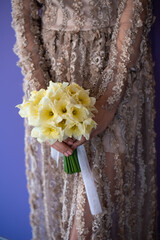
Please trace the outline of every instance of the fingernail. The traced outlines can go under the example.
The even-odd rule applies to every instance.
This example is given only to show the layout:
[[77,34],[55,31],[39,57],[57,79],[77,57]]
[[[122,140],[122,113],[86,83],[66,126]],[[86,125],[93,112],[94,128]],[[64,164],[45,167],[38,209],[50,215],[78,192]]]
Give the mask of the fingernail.
[[70,141],[67,143],[71,145],[74,143]]
[[68,155],[71,155],[72,153],[69,149],[67,152]]
[[69,156],[67,152],[64,153],[64,154],[67,158]]

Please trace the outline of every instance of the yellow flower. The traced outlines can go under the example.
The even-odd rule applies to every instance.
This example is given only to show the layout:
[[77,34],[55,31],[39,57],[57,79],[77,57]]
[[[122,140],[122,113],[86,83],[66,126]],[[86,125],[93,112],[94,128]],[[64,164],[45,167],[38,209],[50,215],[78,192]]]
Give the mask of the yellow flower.
[[[95,105],[96,101],[96,98],[94,97],[90,97],[91,102],[91,106],[94,106]],[[95,108],[96,107],[94,107],[94,108]]]
[[71,105],[69,106],[68,107],[68,114],[71,119],[75,121],[81,122],[85,119],[87,118],[88,110],[82,106],[80,105]]
[[68,82],[64,82],[62,83],[58,82],[54,82],[50,81],[49,84],[49,88],[48,86],[47,91],[53,91],[55,93],[58,89],[62,89],[66,88],[69,84]]
[[67,118],[65,116],[67,115],[68,111],[67,107],[68,103],[68,100],[65,98],[58,101],[55,101],[55,102],[54,106],[57,113],[59,115],[63,118]]
[[59,89],[55,92],[54,92],[51,90],[47,92],[47,94],[48,98],[52,101],[53,104],[55,101],[58,101],[67,97],[67,96],[64,90],[63,89]]
[[62,138],[61,133],[59,129],[60,128],[58,128],[54,126],[49,125],[47,126],[41,127],[42,136],[43,135],[44,135],[47,141],[48,141],[53,144],[53,142],[58,141],[56,140],[61,141],[62,141]]
[[83,90],[81,90],[77,92],[75,96],[75,97],[79,104],[81,104],[86,107],[90,107],[91,103],[91,100],[89,96],[87,91]]
[[73,95],[77,93],[78,91],[83,90],[83,88],[79,86],[79,85],[75,83],[71,83],[70,85],[66,87],[66,90],[69,95]]
[[31,137],[37,138],[37,140],[41,143],[45,141],[45,138],[42,136],[41,129],[40,127],[34,127],[31,132]]
[[31,132],[31,136],[35,138],[37,138],[37,140],[41,143],[46,141],[50,143],[51,144],[55,143],[58,139],[58,141],[62,141],[63,137],[62,133],[59,129],[59,128],[56,127],[51,125],[47,125],[39,127],[34,127]]
[[58,123],[57,126],[63,130],[64,130],[65,126],[66,128],[66,123],[67,121],[68,120],[64,119]]
[[29,125],[36,126],[37,124],[38,118],[38,114],[39,104],[35,104],[35,102],[33,102],[33,105],[31,101],[28,101],[24,100],[23,103],[16,106],[17,107],[20,109],[19,113],[21,117],[26,118],[24,117],[28,117]]
[[39,105],[39,104],[41,100],[45,95],[46,94],[46,90],[45,89],[41,89],[38,91],[32,91],[31,94],[29,101],[32,105],[36,106]]
[[88,141],[90,134],[90,133],[93,128],[96,128],[97,124],[93,119],[89,118],[84,121],[83,122],[83,134]]
[[58,91],[56,90],[62,87],[62,83],[57,82],[53,82],[51,81],[50,80],[49,85],[47,89],[47,91],[52,89],[53,93],[54,92]]
[[68,137],[72,137],[72,136],[76,139],[80,140],[82,136],[83,130],[82,124],[77,122],[70,122],[66,127],[64,130],[66,136]]
[[39,105],[35,105],[35,106],[31,104],[30,105],[29,110],[29,114],[28,119],[29,125],[33,126],[37,126],[38,122],[38,115]]
[[29,115],[29,113],[30,103],[24,99],[22,104],[16,105],[16,107],[20,109],[19,111],[19,115],[23,118],[30,116]]
[[54,106],[50,100],[50,99],[46,97],[44,98],[43,98],[41,107],[39,107],[39,111],[38,112],[39,116],[38,120],[40,125],[45,124],[49,124],[59,122],[63,119],[57,114],[57,112],[55,110]]
[[58,83],[54,83],[50,81],[50,84],[46,92],[46,94],[54,104],[55,101],[58,101],[67,97],[66,90],[65,90],[69,83],[68,82]]
[[29,125],[36,126],[37,126],[38,122],[38,112],[40,104],[40,103],[42,99],[45,95],[45,93],[46,93],[44,89],[42,89],[38,91],[33,91],[32,90],[31,95],[28,101],[26,101],[26,107],[25,111],[27,112],[27,116],[24,117],[28,117]]

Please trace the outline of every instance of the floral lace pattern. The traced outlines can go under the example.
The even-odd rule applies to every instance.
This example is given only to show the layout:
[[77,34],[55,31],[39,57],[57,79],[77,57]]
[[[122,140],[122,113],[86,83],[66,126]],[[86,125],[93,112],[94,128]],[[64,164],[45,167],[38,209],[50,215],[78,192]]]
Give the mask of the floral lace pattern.
[[[92,240],[137,239],[151,240],[156,238],[156,185],[155,162],[155,140],[154,121],[155,117],[154,102],[154,89],[153,66],[149,42],[147,36],[153,21],[151,0],[122,0],[118,1],[104,0],[95,1],[91,0],[24,0],[12,0],[12,26],[15,30],[16,36],[15,52],[19,57],[18,65],[21,67],[24,78],[23,85],[25,96],[29,96],[31,90],[35,89],[46,88],[50,80],[57,82],[75,82],[90,90],[91,95],[97,98],[104,97],[104,109],[115,110],[114,118],[105,131],[85,143],[85,147],[97,189],[103,211],[101,215],[94,215],[92,221],[86,219],[86,195],[81,173],[70,175],[65,174],[63,170],[63,159],[59,158],[59,167],[57,168],[56,161],[51,157],[50,148],[46,143],[41,145],[35,140],[30,137],[31,128],[25,120],[25,131],[26,171],[31,210],[30,214],[33,236],[33,240],[69,240],[72,229],[76,219],[76,229],[79,240],[85,240],[90,232]],[[57,30],[52,28],[58,26]]]

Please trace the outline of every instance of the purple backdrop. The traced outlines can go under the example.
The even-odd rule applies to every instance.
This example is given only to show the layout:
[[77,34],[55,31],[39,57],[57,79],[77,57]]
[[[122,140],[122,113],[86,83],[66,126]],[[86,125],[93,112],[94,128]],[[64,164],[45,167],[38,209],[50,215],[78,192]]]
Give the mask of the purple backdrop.
[[0,134],[1,138],[0,143],[0,157],[1,155],[0,164],[0,235],[11,240],[27,240],[31,239],[31,229],[29,223],[29,213],[28,194],[26,184],[24,156],[24,135],[23,120],[18,115],[15,106],[22,101],[23,92],[22,91],[22,77],[20,69],[15,65],[18,59],[12,50],[15,40],[14,32],[11,26],[11,5],[10,0],[1,0],[0,3],[0,71],[1,88],[0,95]]
[[[0,5],[0,57],[1,88],[0,99],[0,136],[1,134],[0,149],[1,158],[0,167],[0,235],[11,240],[27,240],[31,239],[31,229],[29,223],[29,213],[28,194],[26,184],[24,157],[24,132],[23,121],[17,113],[18,111],[14,106],[22,101],[23,92],[22,91],[22,77],[20,69],[15,65],[18,59],[15,55],[12,50],[15,40],[14,32],[11,26],[11,5],[9,0],[1,0]],[[159,0],[154,0],[154,15],[157,15],[156,23],[154,23],[150,37],[152,41],[152,46],[153,56],[155,63],[156,96],[156,100],[155,102],[157,111],[155,124],[157,135],[157,140],[156,144],[157,148],[157,160],[160,158],[160,150],[158,146],[160,142],[160,133],[159,129],[160,115],[160,97],[159,99],[160,91],[160,69],[158,66],[160,63],[160,49],[158,45],[160,42],[160,14],[158,19],[158,13],[160,13],[160,4]],[[157,171],[160,168],[160,162],[157,161]],[[158,179],[160,176],[160,171],[158,171]],[[159,200],[160,198],[160,191],[159,193]],[[159,228],[160,230],[160,223]]]

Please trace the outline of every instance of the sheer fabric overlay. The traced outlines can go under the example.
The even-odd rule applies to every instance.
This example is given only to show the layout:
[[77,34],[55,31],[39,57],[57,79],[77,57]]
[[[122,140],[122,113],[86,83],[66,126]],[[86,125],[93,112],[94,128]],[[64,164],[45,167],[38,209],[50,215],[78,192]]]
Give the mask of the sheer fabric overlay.
[[103,107],[110,115],[115,115],[105,131],[85,143],[85,147],[103,210],[102,214],[91,216],[89,209],[81,173],[72,175],[65,174],[63,170],[63,159],[60,159],[58,169],[55,160],[51,158],[50,147],[46,144],[40,144],[30,136],[31,128],[25,120],[25,137],[26,171],[31,210],[30,217],[34,240],[72,239],[73,230],[75,225],[78,239],[156,239],[156,185],[155,162],[155,143],[154,120],[155,119],[153,66],[148,39],[148,35],[153,21],[151,0],[121,0],[117,1],[105,0],[96,1],[92,0],[43,0],[39,1],[33,0],[12,0],[12,26],[15,30],[17,40],[13,50],[20,57],[17,65],[21,67],[24,77],[23,86],[25,98],[29,97],[31,90],[35,89],[46,88],[50,80],[56,82],[76,82],[89,90],[92,96],[102,99]]

